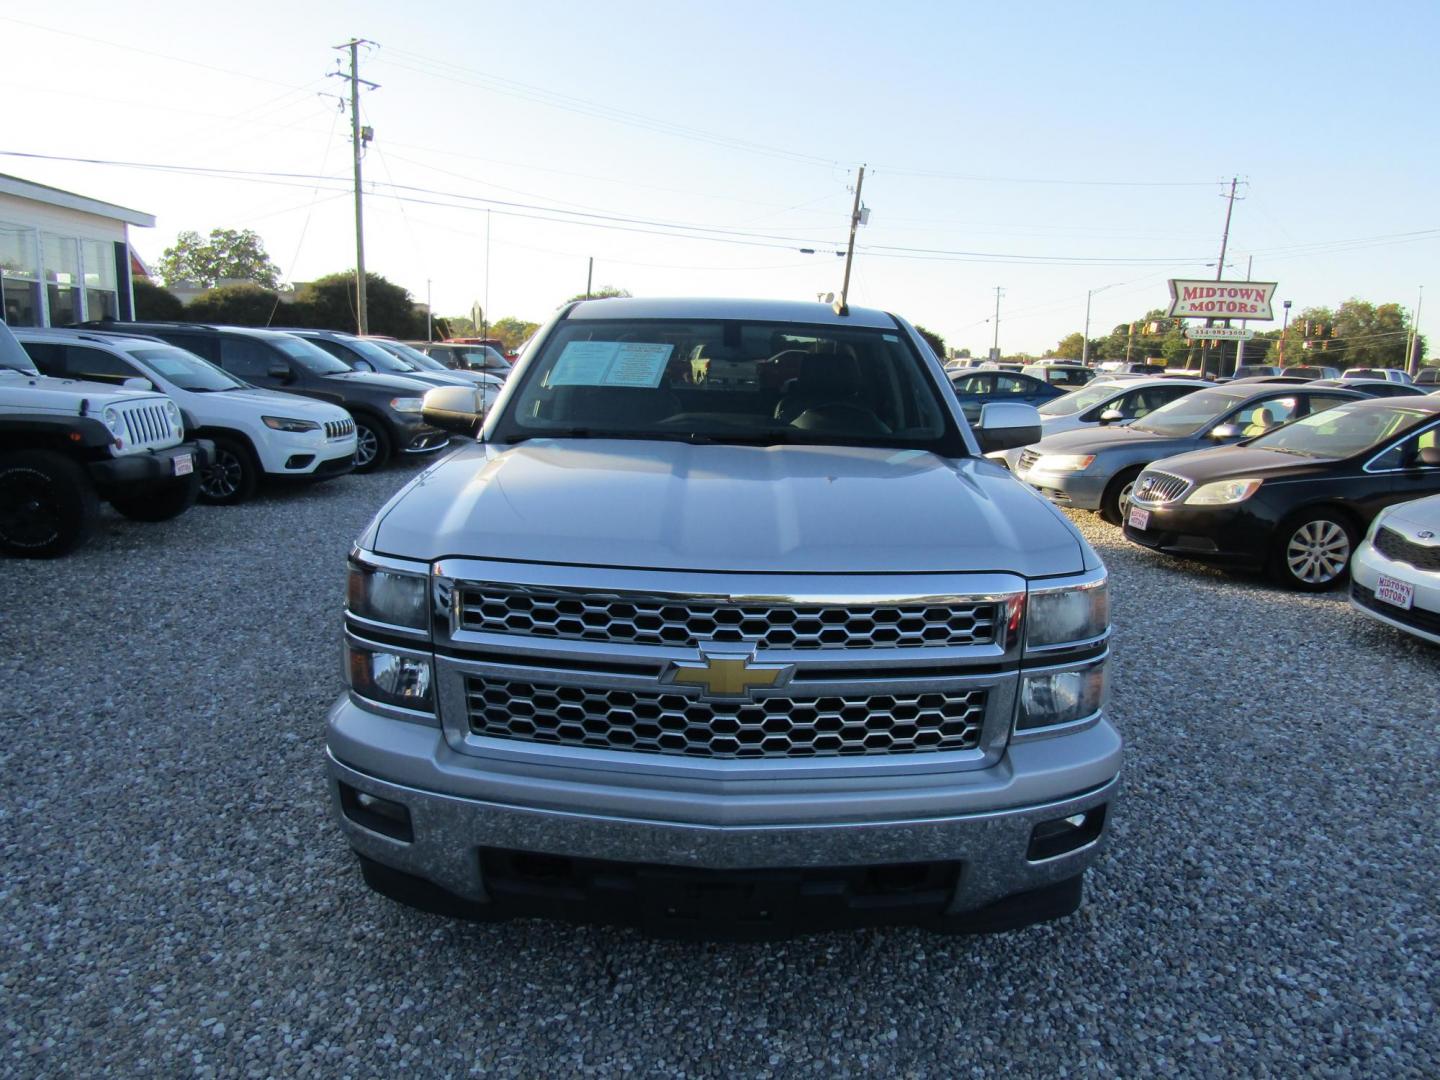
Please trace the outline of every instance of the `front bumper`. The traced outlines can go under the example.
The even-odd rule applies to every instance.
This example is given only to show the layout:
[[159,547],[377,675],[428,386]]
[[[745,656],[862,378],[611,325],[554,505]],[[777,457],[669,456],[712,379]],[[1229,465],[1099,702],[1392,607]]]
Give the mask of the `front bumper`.
[[[958,862],[960,873],[940,905],[944,913],[963,913],[1077,878],[1103,846],[1104,811],[1117,796],[1122,741],[1106,719],[1076,733],[1014,744],[991,769],[805,781],[783,778],[744,781],[666,778],[643,772],[573,768],[539,770],[453,751],[438,728],[388,718],[361,707],[347,695],[331,709],[327,758],[334,811],[352,847],[364,858],[439,886],[453,896],[482,906],[491,900],[482,866],[486,851],[517,851],[618,863],[733,871]],[[1030,858],[1035,826],[1078,815],[1097,826],[1096,836],[1055,856]],[[408,840],[368,827],[353,810],[356,792],[399,804],[408,812]]]
[[1136,502],[1131,505],[1150,514],[1145,530],[1133,528],[1128,512],[1123,527],[1124,536],[1132,542],[1173,556],[1193,559],[1250,570],[1262,570],[1268,559],[1273,536],[1271,526],[1259,518],[1243,503],[1232,507],[1198,507],[1154,505]]
[[[1389,559],[1379,552],[1367,541],[1358,547],[1351,561],[1350,604],[1363,615],[1431,642],[1440,645],[1440,573],[1420,570],[1408,564]],[[1408,583],[1415,588],[1411,606],[1408,610],[1376,598],[1375,590],[1382,575]]]
[[1092,510],[1100,509],[1104,492],[1110,477],[1078,472],[1055,473],[1036,470],[1019,470],[1017,461],[1010,466],[1016,477],[1033,487],[1058,506]]
[[198,439],[165,449],[123,456],[90,463],[89,474],[99,490],[103,493],[158,486],[177,479],[175,461],[187,453],[192,458],[192,469],[186,478],[197,474],[212,463],[214,455],[214,443],[206,439]]

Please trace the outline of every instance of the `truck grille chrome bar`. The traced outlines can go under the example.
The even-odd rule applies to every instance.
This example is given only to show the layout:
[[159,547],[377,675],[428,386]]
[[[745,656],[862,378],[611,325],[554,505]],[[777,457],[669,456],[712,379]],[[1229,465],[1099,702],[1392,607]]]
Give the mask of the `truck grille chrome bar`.
[[124,422],[128,439],[132,446],[157,449],[175,441],[181,433],[175,430],[163,404],[122,404],[119,409]]
[[1131,496],[1132,500],[1148,503],[1159,504],[1176,501],[1190,489],[1191,481],[1184,477],[1153,469],[1147,469],[1140,476]]

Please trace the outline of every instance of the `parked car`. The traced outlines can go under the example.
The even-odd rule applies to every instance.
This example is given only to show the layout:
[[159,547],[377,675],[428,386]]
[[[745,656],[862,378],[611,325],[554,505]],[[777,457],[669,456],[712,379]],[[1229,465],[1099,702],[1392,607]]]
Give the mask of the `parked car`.
[[197,497],[199,473],[208,466],[213,447],[206,440],[186,440],[182,412],[175,402],[137,383],[121,386],[43,376],[7,326],[0,321],[0,552],[16,557],[51,558],[65,554],[83,543],[95,527],[101,499],[127,518],[149,522],[169,520],[188,510]]
[[139,378],[177,403],[188,420],[187,435],[209,439],[215,446],[209,465],[200,472],[200,500],[217,504],[240,503],[253,495],[262,479],[328,479],[353,471],[356,445],[355,424],[341,406],[252,387],[201,358],[158,339],[75,330],[23,328],[15,334],[39,369],[46,375],[115,385]]
[[1394,397],[1423,395],[1427,393],[1427,388],[1405,383],[1376,379],[1354,379],[1316,380],[1308,385],[1339,387],[1353,389],[1372,397]]
[[491,346],[442,342],[408,342],[411,346],[451,368],[485,372],[503,379],[508,378],[513,366],[505,356]]
[[[1128,424],[1181,397],[1214,384],[1197,380],[1181,380],[1168,377],[1137,377],[1123,380],[1098,380],[1086,387],[1053,399],[1039,406],[1042,438],[1065,431]],[[1012,470],[1017,466],[1023,447],[1003,451],[1003,459]]]
[[[473,388],[437,388],[426,395],[426,414],[472,441],[390,499],[352,549],[346,618],[348,690],[329,711],[327,738],[332,813],[373,888],[404,902],[479,917],[543,916],[632,923],[660,933],[771,936],[873,922],[907,921],[945,930],[1004,930],[1073,911],[1115,798],[1121,743],[1103,711],[1109,621],[1104,567],[1074,525],[980,455],[1033,435],[1035,410],[1010,402],[987,405],[973,431],[960,414],[939,363],[908,322],[880,310],[778,301],[610,299],[568,304],[540,331],[496,410],[481,417]],[[759,373],[722,386],[689,378],[695,355],[771,366],[778,338],[801,355],[795,377],[776,385]]]
[[1440,367],[1432,366],[1421,368],[1414,378],[1415,384],[1430,387],[1440,384]]
[[1311,381],[1336,379],[1340,378],[1340,369],[1336,367],[1319,365],[1294,365],[1282,367],[1282,375],[1302,377]]
[[449,434],[424,423],[421,418],[422,398],[429,385],[404,377],[356,371],[318,346],[291,334],[262,329],[187,323],[106,321],[86,324],[85,328],[155,337],[200,356],[250,385],[331,402],[347,410],[356,424],[355,472],[369,472],[385,465],[394,453],[421,455],[440,451],[449,444]]
[[1318,590],[1336,586],[1346,577],[1354,548],[1380,510],[1393,504],[1440,492],[1440,401],[1423,398],[1358,400],[1303,416],[1276,430],[1238,445],[1183,454],[1149,465],[1134,486],[1123,530],[1129,540],[1168,554],[1269,572],[1278,582],[1295,589]]
[[1286,374],[1278,375],[1261,375],[1225,380],[1230,384],[1238,383],[1243,384],[1271,384],[1294,385],[1307,383],[1314,381],[1305,377]]
[[1363,397],[1354,390],[1241,384],[1212,387],[1181,397],[1128,426],[1061,432],[1024,449],[1012,471],[1059,505],[1098,511],[1105,520],[1120,525],[1131,489],[1144,467],[1179,453],[1253,437],[1298,417]]
[[1407,384],[1413,381],[1408,372],[1395,368],[1367,368],[1357,367],[1345,370],[1341,375],[1341,379],[1348,381],[1354,379],[1376,379]]
[[[1394,505],[1379,511],[1351,561],[1350,603],[1364,615],[1440,645],[1440,494]],[[1431,453],[1428,468],[1440,466],[1440,454]]]
[[352,370],[398,376],[424,384],[428,387],[441,386],[473,385],[471,381],[456,373],[445,370],[437,372],[428,370],[396,355],[372,341],[355,335],[332,330],[279,327],[282,332],[292,334],[312,343],[349,366]]
[[966,419],[972,424],[977,423],[983,406],[992,402],[1009,402],[1037,406],[1065,394],[1066,390],[1025,374],[995,369],[982,369],[951,374],[950,378]]
[[1230,381],[1239,381],[1245,379],[1266,376],[1280,376],[1285,374],[1279,367],[1271,365],[1241,365],[1236,368]]
[[450,375],[478,386],[489,387],[497,394],[504,380],[490,373],[462,368],[449,368],[439,361],[415,348],[397,340],[372,335],[364,338],[402,360],[425,372]]
[[1096,372],[1081,364],[1042,363],[1024,366],[1021,373],[1066,390],[1076,389],[1084,386],[1094,378]]
[[1111,374],[1154,375],[1166,375],[1167,369],[1162,365],[1147,362],[1125,361],[1105,361],[1098,364],[1097,370],[1102,373]]

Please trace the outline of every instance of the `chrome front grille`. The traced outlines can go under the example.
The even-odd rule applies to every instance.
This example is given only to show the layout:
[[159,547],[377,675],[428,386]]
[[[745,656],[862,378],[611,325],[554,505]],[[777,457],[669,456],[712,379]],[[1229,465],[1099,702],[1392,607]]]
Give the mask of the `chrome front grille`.
[[1414,542],[1388,527],[1383,526],[1377,530],[1373,545],[1379,553],[1392,560],[1402,562],[1424,571],[1440,571],[1440,544],[1428,545]]
[[1176,475],[1147,468],[1140,476],[1132,493],[1132,499],[1149,503],[1167,503],[1177,500],[1189,490],[1191,483],[1189,479]]
[[127,441],[131,447],[155,449],[169,446],[180,440],[183,433],[176,429],[163,402],[121,404],[118,408],[126,429]]
[[324,427],[326,438],[330,440],[342,439],[353,434],[355,430],[354,421],[348,418],[344,420],[325,422]]
[[673,600],[629,594],[567,593],[485,585],[460,588],[458,628],[468,631],[608,643],[694,647],[711,643],[746,643],[769,649],[858,649],[965,646],[993,643],[1003,622],[1003,604],[993,601],[962,601],[881,605],[773,604],[688,598]]
[[800,758],[972,750],[980,745],[987,692],[984,688],[881,694],[806,694],[789,691],[748,701],[706,701],[680,693],[554,684],[472,675],[464,679],[469,728],[473,735],[568,746],[711,758]]

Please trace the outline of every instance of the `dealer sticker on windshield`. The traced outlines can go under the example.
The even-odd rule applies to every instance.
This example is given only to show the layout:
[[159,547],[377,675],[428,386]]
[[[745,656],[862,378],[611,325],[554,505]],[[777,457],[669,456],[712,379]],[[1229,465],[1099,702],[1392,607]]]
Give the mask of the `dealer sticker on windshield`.
[[172,459],[173,474],[177,476],[186,475],[192,473],[194,467],[193,456],[187,452],[186,454],[178,455]]
[[550,372],[548,382],[550,386],[593,386],[658,388],[674,345],[668,344],[633,342],[577,341],[567,344]]
[[1144,531],[1148,528],[1148,524],[1150,516],[1150,511],[1137,507],[1132,506],[1129,511],[1128,518],[1128,524],[1133,528],[1140,531]]
[[1378,579],[1375,589],[1376,599],[1408,611],[1412,607],[1414,595],[1414,588],[1412,584],[1382,575]]

